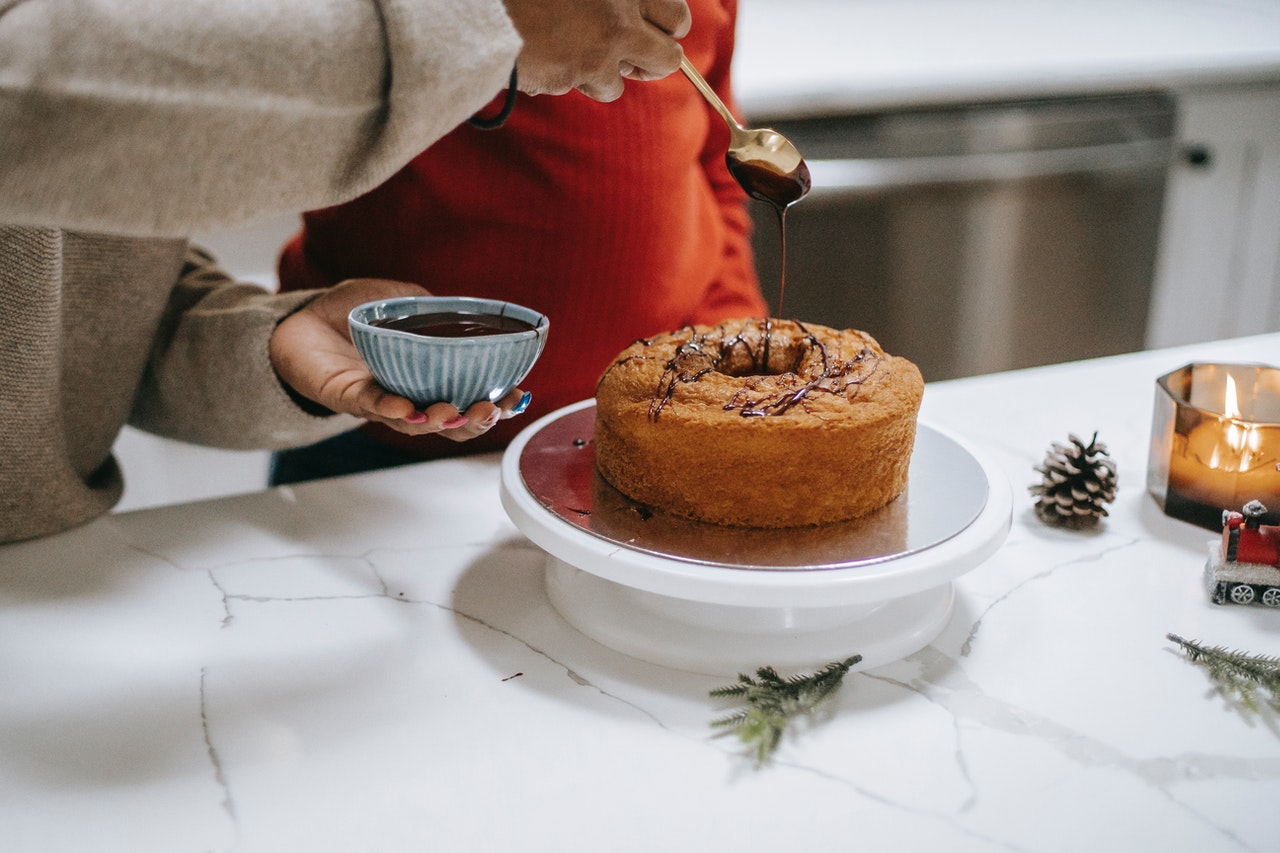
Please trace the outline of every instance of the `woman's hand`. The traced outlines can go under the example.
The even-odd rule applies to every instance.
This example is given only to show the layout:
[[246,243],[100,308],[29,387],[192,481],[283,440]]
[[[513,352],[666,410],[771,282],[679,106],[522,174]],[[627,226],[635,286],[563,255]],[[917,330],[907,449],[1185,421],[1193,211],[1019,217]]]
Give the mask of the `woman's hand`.
[[520,414],[528,404],[524,391],[515,389],[496,405],[487,401],[476,402],[462,414],[449,402],[434,403],[419,412],[410,400],[386,391],[377,384],[350,339],[347,316],[354,307],[365,302],[392,297],[431,295],[424,288],[410,283],[376,279],[351,279],[332,287],[280,323],[270,339],[270,358],[280,378],[297,394],[333,412],[349,414],[383,424],[409,435],[437,433],[459,442],[480,436],[502,419]]
[[505,0],[506,8],[525,45],[517,59],[520,89],[529,94],[563,94],[574,88],[596,101],[611,102],[623,93],[623,77],[639,80],[657,80],[677,70],[684,52],[678,43],[689,31],[693,19],[685,0]]

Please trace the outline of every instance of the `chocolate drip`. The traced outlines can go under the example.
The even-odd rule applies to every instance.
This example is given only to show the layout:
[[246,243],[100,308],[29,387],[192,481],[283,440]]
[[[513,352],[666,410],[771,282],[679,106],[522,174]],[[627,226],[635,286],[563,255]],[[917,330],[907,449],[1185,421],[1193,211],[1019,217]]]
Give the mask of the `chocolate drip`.
[[[805,335],[796,347],[770,348],[772,324],[762,320],[766,332],[758,348],[743,335],[748,329],[760,326],[745,326],[731,337],[724,337],[725,326],[716,327],[721,339],[718,344],[708,335],[700,336],[690,328],[690,339],[679,345],[666,366],[649,408],[649,418],[655,422],[680,385],[694,384],[712,372],[744,377],[745,383],[724,406],[725,411],[737,411],[744,417],[778,416],[797,406],[802,407],[815,394],[849,395],[879,369],[881,357],[867,345],[849,361],[833,358],[825,344],[800,323],[795,323]],[[780,390],[763,388],[765,376],[794,377],[795,382]],[[790,364],[778,365],[773,357],[780,349],[783,356],[795,352]]]

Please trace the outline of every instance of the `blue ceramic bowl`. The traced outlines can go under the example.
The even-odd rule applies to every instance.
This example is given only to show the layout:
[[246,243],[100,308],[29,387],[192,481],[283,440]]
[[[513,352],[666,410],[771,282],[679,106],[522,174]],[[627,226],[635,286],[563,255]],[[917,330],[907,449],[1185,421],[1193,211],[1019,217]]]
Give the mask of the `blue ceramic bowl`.
[[[437,402],[450,402],[462,412],[477,401],[499,402],[527,376],[545,346],[549,325],[547,316],[519,305],[498,300],[464,297],[401,297],[365,303],[351,310],[348,320],[353,342],[378,383],[389,391],[409,399],[420,409]],[[529,325],[523,330],[470,336],[450,337],[401,330],[378,325],[398,319],[445,313],[480,316],[474,319],[483,322],[483,317],[509,318]]]

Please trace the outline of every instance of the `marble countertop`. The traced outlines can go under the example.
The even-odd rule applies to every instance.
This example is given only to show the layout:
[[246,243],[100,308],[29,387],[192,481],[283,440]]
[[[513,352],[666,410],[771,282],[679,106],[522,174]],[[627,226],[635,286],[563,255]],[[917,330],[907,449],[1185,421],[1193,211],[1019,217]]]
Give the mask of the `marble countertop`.
[[[905,659],[851,674],[822,717],[787,734],[772,764],[754,770],[735,739],[715,735],[708,724],[726,708],[707,694],[725,680],[644,664],[589,641],[556,616],[543,589],[544,554],[512,526],[499,501],[499,457],[444,461],[229,498],[111,515],[64,535],[0,548],[0,825],[7,851],[557,851],[750,850],[1003,851],[1274,851],[1274,803],[1280,796],[1280,725],[1274,716],[1249,717],[1216,693],[1206,674],[1165,639],[1166,632],[1258,653],[1280,654],[1280,611],[1210,604],[1200,581],[1208,532],[1165,517],[1143,489],[1155,377],[1192,360],[1277,361],[1280,334],[930,384],[922,416],[993,458],[1015,493],[1011,533],[996,554],[957,580],[955,613],[935,641]],[[1051,442],[1097,430],[1119,464],[1120,490],[1109,519],[1094,533],[1049,529],[1034,519],[1026,489]]]
[[1280,84],[1280,3],[1271,0],[901,0],[742,0],[734,71],[737,94],[746,114],[773,118],[986,100],[1264,82]]

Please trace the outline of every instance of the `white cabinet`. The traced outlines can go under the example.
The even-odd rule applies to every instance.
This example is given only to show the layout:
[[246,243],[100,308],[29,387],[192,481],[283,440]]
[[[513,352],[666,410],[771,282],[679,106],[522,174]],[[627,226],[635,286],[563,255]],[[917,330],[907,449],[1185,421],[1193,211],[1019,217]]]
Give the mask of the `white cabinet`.
[[1154,348],[1280,330],[1280,82],[1269,85],[1194,89],[1177,92],[1179,156],[1173,164],[1167,191],[1146,346]]

